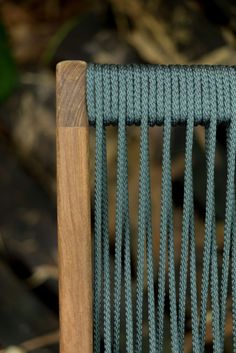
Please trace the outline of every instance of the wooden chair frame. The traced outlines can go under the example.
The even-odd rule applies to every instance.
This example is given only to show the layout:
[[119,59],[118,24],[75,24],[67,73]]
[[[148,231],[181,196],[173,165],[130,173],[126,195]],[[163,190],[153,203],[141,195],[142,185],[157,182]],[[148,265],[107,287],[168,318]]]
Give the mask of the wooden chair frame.
[[60,353],[93,353],[92,330],[92,260],[91,237],[90,194],[89,167],[89,131],[86,107],[86,63],[81,61],[67,61],[57,64],[57,181],[58,237],[59,259],[59,292],[60,314]]

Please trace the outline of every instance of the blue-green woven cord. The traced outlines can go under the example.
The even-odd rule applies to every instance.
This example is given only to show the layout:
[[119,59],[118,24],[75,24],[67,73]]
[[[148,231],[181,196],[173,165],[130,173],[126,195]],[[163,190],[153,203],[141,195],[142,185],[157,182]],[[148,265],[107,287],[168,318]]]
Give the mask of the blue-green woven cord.
[[[145,241],[147,252],[146,256],[147,260],[147,280],[148,302],[148,316],[149,338],[149,351],[153,353],[156,352],[155,314],[153,267],[152,240],[151,213],[151,199],[150,186],[149,163],[148,120],[144,118],[141,123],[140,152],[140,164],[139,187],[139,199],[138,222],[138,234],[137,257],[137,281],[136,304],[136,339],[135,352],[142,352],[142,334],[143,312],[143,301],[144,275]],[[142,115],[143,100],[148,98],[149,94],[148,85],[148,77],[146,74],[144,80],[141,80],[142,76],[142,72],[140,67],[138,85],[143,84],[140,106],[135,109],[140,108],[140,114]]]
[[[181,259],[179,277],[179,329],[180,351],[182,353],[184,345],[185,323],[186,298],[187,282],[187,277],[189,245],[192,239],[192,244],[194,244],[194,231],[193,198],[193,187],[192,164],[193,135],[194,121],[194,93],[196,89],[193,84],[193,79],[194,71],[189,71],[186,75],[183,87],[183,97],[181,107],[181,115],[186,116],[186,132],[185,155],[184,191],[183,206],[182,238],[181,241]],[[192,321],[193,343],[193,352],[199,352],[198,331],[198,326],[196,321],[197,313],[196,279],[195,249],[193,245],[191,256],[191,290],[192,312]],[[187,80],[191,85],[187,91],[186,82]],[[191,108],[187,112],[187,106]]]
[[[234,236],[236,232],[236,221],[235,206],[235,202],[234,204],[233,222],[232,229],[232,235],[231,233],[232,239],[232,275],[231,273],[232,281],[231,285],[232,289],[232,309],[233,327],[233,350],[235,353],[236,349],[236,237]],[[235,194],[235,190],[234,188],[234,192]]]
[[[221,281],[221,300],[220,304],[221,312],[221,330],[222,350],[224,349],[223,345],[226,313],[227,296],[228,286],[229,264],[230,260],[229,258],[230,254],[231,242],[232,228],[234,211],[235,191],[235,169],[236,147],[236,119],[232,119],[229,124],[227,132],[227,174],[226,197],[226,205],[225,218],[224,237],[223,260],[222,268]],[[235,97],[236,91],[234,82],[231,71],[228,74],[230,89],[230,109],[234,118],[236,115],[236,102]]]
[[[145,331],[144,326],[145,317],[143,309],[147,308],[148,352],[166,353],[166,335],[170,336],[171,353],[183,353],[185,343],[185,327],[187,298],[190,297],[191,309],[192,349],[193,353],[204,353],[205,347],[207,316],[210,309],[212,321],[213,352],[224,353],[224,339],[227,307],[229,294],[232,295],[233,351],[236,352],[236,300],[235,177],[236,139],[236,71],[234,67],[217,66],[103,65],[89,64],[87,72],[87,107],[90,124],[96,128],[95,189],[94,209],[95,213],[94,251],[94,352],[121,352],[136,353],[144,352]],[[197,267],[194,221],[193,158],[194,125],[205,124],[206,170],[206,195],[204,243],[202,257],[202,277],[200,291],[197,287]],[[175,235],[173,219],[171,161],[171,135],[174,125],[185,125],[186,132],[185,143],[185,163],[180,264],[176,263]],[[217,125],[225,124],[227,132],[227,173],[225,211],[223,257],[221,271],[218,261],[215,212],[215,164],[217,143],[216,139]],[[149,128],[154,125],[163,125],[163,136],[160,229],[152,230],[152,217],[149,155]],[[108,227],[109,207],[107,176],[106,143],[106,129],[107,125],[116,125],[118,130],[117,157],[117,182],[116,197],[114,269],[111,265],[110,236]],[[131,233],[130,222],[129,194],[127,136],[127,125],[140,125],[138,224],[137,234]],[[132,272],[131,239],[137,238],[136,267]],[[153,235],[160,237],[159,260],[153,256]],[[154,265],[158,264],[158,275],[154,278]],[[171,326],[166,325],[168,311]],[[231,287],[228,281],[231,272]]]
[[[117,162],[117,181],[116,204],[116,223],[115,246],[115,258],[114,281],[114,345],[113,352],[120,352],[120,332],[121,298],[122,270],[122,243],[124,243],[124,279],[125,293],[126,341],[127,351],[133,353],[133,325],[132,302],[131,273],[130,244],[129,206],[128,208],[129,201],[128,196],[128,175],[127,152],[126,129],[125,119],[120,119],[118,125],[118,139]],[[121,110],[122,115],[125,116],[126,112],[126,92],[123,90],[118,90],[117,103]],[[121,84],[120,80],[117,81],[118,88]]]
[[[166,118],[163,124],[163,151],[162,174],[161,214],[160,237],[159,269],[158,286],[157,315],[157,326],[158,348],[161,353],[163,350],[164,328],[164,315],[165,293],[166,260],[167,244],[168,242],[169,277],[170,309],[171,341],[172,351],[179,352],[178,348],[177,317],[175,291],[175,279],[173,259],[173,230],[172,207],[172,199],[171,192],[172,194],[171,177],[171,114],[172,116],[171,106],[168,97],[165,93],[169,91],[171,87],[171,71],[168,67],[167,76],[168,79],[163,81],[163,89],[164,111]],[[164,75],[163,70],[160,70],[162,79]]]

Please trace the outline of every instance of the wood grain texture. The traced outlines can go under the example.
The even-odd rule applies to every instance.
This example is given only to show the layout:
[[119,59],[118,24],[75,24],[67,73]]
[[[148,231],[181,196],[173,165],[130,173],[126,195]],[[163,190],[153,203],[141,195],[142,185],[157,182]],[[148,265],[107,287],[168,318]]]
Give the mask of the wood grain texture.
[[57,112],[58,121],[57,134],[57,162],[58,228],[59,268],[60,327],[60,353],[93,353],[92,330],[92,269],[91,236],[90,197],[89,168],[89,132],[85,102],[85,65],[72,62],[59,64],[57,80],[59,92],[57,94],[58,99]]
[[76,126],[88,126],[88,121],[86,105],[86,74],[87,64],[82,61],[64,61],[57,64],[57,84],[57,126],[71,127]]
[[60,325],[61,335],[60,339],[61,353],[92,353],[92,277],[91,254],[91,239],[89,177],[88,155],[89,151],[88,142],[88,128],[84,127],[70,128],[59,127],[57,133],[57,139],[58,143],[57,147],[58,199],[58,222],[59,254],[59,281],[60,303]]

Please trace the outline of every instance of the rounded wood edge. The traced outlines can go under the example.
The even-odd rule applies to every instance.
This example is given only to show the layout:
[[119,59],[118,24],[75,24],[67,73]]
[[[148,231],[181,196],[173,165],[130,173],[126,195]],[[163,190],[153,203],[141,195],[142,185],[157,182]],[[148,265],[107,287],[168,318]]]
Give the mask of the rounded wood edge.
[[87,63],[83,61],[63,61],[58,63],[56,69],[56,83],[57,117],[57,127],[75,127],[88,126],[88,118],[86,104],[86,77]]

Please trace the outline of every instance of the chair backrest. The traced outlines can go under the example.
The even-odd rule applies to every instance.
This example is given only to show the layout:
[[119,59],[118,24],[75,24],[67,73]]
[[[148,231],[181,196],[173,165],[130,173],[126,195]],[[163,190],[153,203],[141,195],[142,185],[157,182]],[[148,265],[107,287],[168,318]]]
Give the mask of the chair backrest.
[[[216,66],[108,65],[87,64],[83,62],[70,61],[57,64],[57,163],[58,193],[58,230],[59,248],[61,347],[61,353],[118,352],[205,352],[208,338],[212,336],[212,348],[214,352],[226,352],[225,338],[228,334],[232,339],[230,344],[232,351],[236,351],[236,280],[235,195],[236,121],[236,71],[234,67]],[[200,258],[196,252],[197,232],[194,211],[194,185],[193,162],[194,129],[198,125],[203,125],[205,130],[205,146],[206,166],[202,166],[206,173],[204,230],[202,235],[203,245]],[[175,125],[183,125],[185,129],[185,161],[183,185],[182,224],[181,235],[175,233],[173,218],[171,156],[171,134]],[[163,126],[163,136],[160,217],[160,229],[152,230],[152,198],[149,159],[149,128],[156,125]],[[130,225],[130,219],[134,210],[130,209],[127,134],[127,128],[130,124],[140,126],[138,206],[138,233],[134,235]],[[222,256],[218,253],[218,236],[216,230],[216,205],[217,197],[215,189],[217,136],[218,129],[226,129],[226,176],[224,190],[224,222]],[[114,241],[114,261],[111,260],[111,235],[109,231],[109,204],[107,174],[106,130],[109,125],[117,126],[118,141],[117,146],[115,230]],[[89,126],[95,127],[96,142],[95,155],[95,176],[94,219],[91,225],[90,205]],[[154,237],[158,237],[158,258],[156,253]],[[136,243],[134,256],[131,244],[135,236]],[[186,315],[190,316],[190,328],[186,322]],[[179,237],[180,247],[175,246]]]

